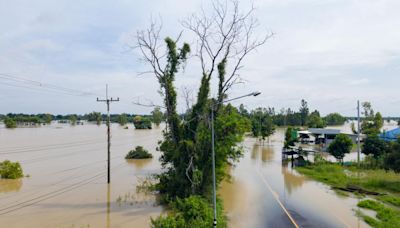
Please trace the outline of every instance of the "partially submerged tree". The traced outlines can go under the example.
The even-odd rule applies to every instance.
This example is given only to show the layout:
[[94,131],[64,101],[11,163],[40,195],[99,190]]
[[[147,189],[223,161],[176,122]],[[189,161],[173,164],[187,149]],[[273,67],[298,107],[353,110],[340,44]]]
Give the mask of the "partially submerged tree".
[[126,114],[124,113],[123,113],[119,115],[118,116],[117,122],[122,126],[126,125],[128,121],[128,118]]
[[[216,148],[216,169],[218,182],[224,177],[227,165],[241,156],[241,149],[236,144],[242,140],[244,132],[248,129],[249,123],[238,112],[235,107],[222,105],[223,100],[227,97],[227,93],[232,86],[241,82],[239,74],[244,58],[258,47],[266,42],[270,35],[265,36],[260,40],[252,38],[254,30],[257,26],[257,22],[253,17],[253,8],[244,13],[239,12],[238,1],[232,1],[232,10],[227,3],[213,2],[213,12],[208,16],[203,10],[201,14],[195,14],[183,22],[184,27],[193,32],[196,37],[196,46],[195,55],[199,58],[202,71],[200,85],[195,103],[190,109],[184,121],[180,119],[176,111],[177,101],[177,94],[174,84],[176,74],[186,60],[191,49],[187,43],[183,43],[180,48],[176,47],[180,37],[174,40],[168,37],[164,39],[166,49],[162,49],[160,34],[161,27],[152,22],[149,29],[137,33],[137,46],[141,52],[144,61],[150,65],[151,70],[143,73],[153,73],[159,81],[166,111],[166,120],[167,128],[164,134],[164,139],[159,146],[162,153],[160,160],[167,171],[160,175],[158,189],[169,197],[186,197],[193,194],[208,195],[211,191],[212,182],[211,149],[211,136],[209,115],[211,107],[215,110]],[[213,76],[218,77],[217,99],[210,99],[210,81]],[[227,64],[231,66],[228,71]]]
[[5,117],[5,119],[3,121],[7,129],[8,128],[15,128],[17,127],[16,122],[13,118],[7,117]]
[[155,107],[153,111],[151,112],[152,116],[152,122],[157,126],[159,126],[162,121],[164,117],[164,115],[160,108],[161,107]]
[[316,110],[310,114],[308,118],[307,126],[310,128],[324,128],[326,125],[325,121],[320,117],[320,113]]

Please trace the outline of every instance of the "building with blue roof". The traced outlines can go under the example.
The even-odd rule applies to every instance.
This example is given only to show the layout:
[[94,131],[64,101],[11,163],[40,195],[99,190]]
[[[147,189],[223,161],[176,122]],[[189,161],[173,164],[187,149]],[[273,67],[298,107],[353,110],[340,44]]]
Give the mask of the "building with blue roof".
[[395,129],[381,133],[379,136],[382,140],[387,141],[397,141],[400,136],[400,128],[397,128]]

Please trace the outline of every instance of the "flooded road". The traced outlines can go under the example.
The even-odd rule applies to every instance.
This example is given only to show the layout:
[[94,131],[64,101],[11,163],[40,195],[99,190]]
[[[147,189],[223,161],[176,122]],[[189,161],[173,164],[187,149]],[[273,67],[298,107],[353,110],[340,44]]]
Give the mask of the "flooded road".
[[230,222],[230,227],[345,227],[367,227],[369,226],[355,216],[355,212],[357,203],[357,199],[340,196],[334,192],[326,185],[310,180],[294,171],[289,164],[283,164],[281,158],[281,152],[283,145],[284,129],[278,129],[274,136],[270,137],[270,142],[260,146],[260,142],[252,138],[247,138],[243,144],[247,151],[241,161],[231,170],[232,180],[224,182],[220,191],[220,194],[224,200],[225,206]]
[[[0,160],[8,159],[21,162],[25,174],[31,176],[16,180],[0,180],[0,224],[10,227],[79,227],[83,226],[98,227],[149,227],[150,217],[157,217],[164,209],[156,204],[155,196],[136,191],[136,186],[148,176],[161,171],[158,160],[160,153],[156,151],[157,143],[162,136],[162,127],[151,130],[134,130],[130,124],[128,130],[116,125],[112,125],[111,176],[111,186],[106,185],[106,126],[89,125],[75,126],[53,124],[36,128],[0,129]],[[326,186],[301,176],[281,161],[281,150],[283,143],[283,129],[278,129],[276,134],[263,146],[253,138],[247,138],[243,143],[245,150],[244,156],[236,166],[231,168],[231,180],[222,184],[219,194],[224,200],[225,208],[229,218],[229,227],[295,227],[294,223],[301,227],[368,227],[355,216],[357,199],[339,197]],[[124,157],[128,151],[138,145],[142,145],[154,155],[153,159],[127,162]]]

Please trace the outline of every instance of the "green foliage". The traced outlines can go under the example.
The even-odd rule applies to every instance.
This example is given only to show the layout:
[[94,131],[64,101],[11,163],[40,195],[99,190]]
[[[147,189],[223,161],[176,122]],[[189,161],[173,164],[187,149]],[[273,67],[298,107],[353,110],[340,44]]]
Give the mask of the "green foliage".
[[400,139],[397,140],[399,141],[391,143],[389,149],[388,153],[385,157],[384,161],[384,165],[385,169],[389,170],[389,169],[393,170],[398,173],[400,172]]
[[363,134],[370,135],[378,135],[380,132],[380,130],[383,126],[383,120],[382,116],[378,111],[375,115],[370,102],[363,102],[362,104],[364,117],[362,122],[361,125],[361,131]]
[[360,169],[354,166],[349,166],[347,167],[325,161],[323,162],[315,163],[311,165],[304,167],[296,167],[296,170],[303,174],[320,181],[336,187],[345,187],[350,185],[354,185],[362,187],[364,189],[371,191],[380,191],[388,194],[392,194],[392,193],[396,195],[400,193],[400,175],[390,171],[389,172],[382,169],[376,169],[372,170],[366,169]]
[[320,113],[316,110],[310,114],[308,118],[307,126],[310,128],[324,128],[326,125],[325,121],[320,117]]
[[23,177],[23,172],[19,162],[12,162],[8,160],[4,160],[6,161],[0,162],[0,174],[1,178],[10,179],[15,179]]
[[5,123],[6,128],[15,128],[17,127],[16,123],[12,118],[8,117],[7,116],[4,120],[4,125]]
[[285,136],[284,148],[289,148],[289,146],[295,146],[295,142],[297,142],[296,131],[296,129],[291,127],[289,127],[286,129]]
[[258,109],[252,111],[250,115],[251,123],[251,129],[254,137],[259,137],[263,140],[271,135],[275,132],[275,128],[271,114],[264,108],[256,108]]
[[305,126],[306,125],[308,120],[309,110],[307,102],[303,99],[301,101],[301,105],[299,111],[301,119],[301,126]]
[[395,206],[400,207],[400,197],[398,197],[390,195],[381,195],[383,196],[378,196],[378,199],[381,201],[391,204]]
[[45,114],[44,119],[44,123],[49,124],[51,124],[52,119],[52,115],[50,114]]
[[161,111],[159,107],[155,107],[153,111],[151,112],[152,116],[152,121],[156,126],[160,126],[159,125],[162,121],[164,117],[164,115],[162,111]]
[[[207,228],[212,227],[213,221],[213,208],[211,202],[205,199],[200,196],[191,196],[184,199],[178,199],[174,201],[169,204],[171,210],[167,216],[159,216],[157,219],[151,219],[152,227],[157,228],[190,228],[194,227],[199,228]],[[223,214],[223,209],[222,205],[218,200],[217,207],[217,225],[222,228],[227,226],[226,218]]]
[[378,202],[373,200],[368,199],[366,200],[360,201],[357,205],[362,208],[364,208],[372,210],[376,212],[377,212],[376,217],[376,218],[380,220],[376,220],[370,217],[366,220],[371,226],[376,227],[400,227],[400,211],[396,209],[394,209],[387,207],[381,203]]
[[378,136],[374,135],[370,136],[369,136],[366,138],[362,147],[362,153],[366,154],[367,155],[371,155],[375,158],[373,159],[377,159],[385,153],[388,149],[388,147],[385,141],[381,140]]
[[92,112],[88,114],[87,115],[87,120],[90,122],[96,122],[98,126],[99,125],[100,125],[102,120],[102,116],[100,112]]
[[134,150],[130,150],[128,154],[125,157],[125,159],[145,159],[154,157],[151,154],[141,146],[137,146]]
[[139,116],[135,116],[133,119],[133,123],[135,127],[135,129],[152,129],[152,127],[150,119],[146,117]]
[[341,115],[338,113],[332,113],[330,114],[329,114],[323,118],[327,125],[342,125],[346,122],[346,118]]
[[76,125],[77,119],[77,115],[71,115],[70,114],[69,119],[71,125]]
[[118,123],[122,126],[126,125],[128,121],[127,115],[124,113],[118,116]]
[[335,139],[328,147],[328,152],[337,159],[337,160],[342,161],[346,153],[350,153],[351,149],[353,144],[352,141],[347,135],[343,134],[338,134]]

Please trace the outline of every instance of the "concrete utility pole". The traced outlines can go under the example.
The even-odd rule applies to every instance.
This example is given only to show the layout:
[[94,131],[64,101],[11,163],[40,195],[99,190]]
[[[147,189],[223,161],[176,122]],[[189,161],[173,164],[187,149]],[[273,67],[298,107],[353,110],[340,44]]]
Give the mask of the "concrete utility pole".
[[115,99],[112,98],[112,96],[109,100],[108,95],[108,84],[106,84],[106,98],[105,100],[101,100],[98,98],[97,97],[97,102],[106,102],[107,106],[107,138],[108,142],[107,149],[107,171],[107,183],[110,183],[110,149],[111,145],[110,138],[110,111],[109,113],[110,107],[110,102],[115,102],[119,101],[119,98]]
[[357,123],[358,127],[357,132],[357,162],[359,166],[360,163],[360,148],[361,150],[360,143],[360,104],[358,99],[357,104]]

